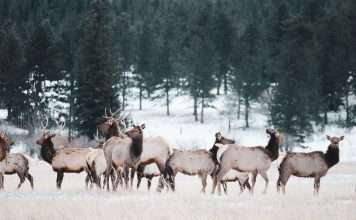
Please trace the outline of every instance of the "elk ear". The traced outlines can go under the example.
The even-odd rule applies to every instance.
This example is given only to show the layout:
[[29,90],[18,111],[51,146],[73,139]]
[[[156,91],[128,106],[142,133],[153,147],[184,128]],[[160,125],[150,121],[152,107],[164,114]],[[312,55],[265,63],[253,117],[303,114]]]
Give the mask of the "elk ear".
[[57,135],[55,134],[48,134],[48,137],[52,138]]
[[326,135],[327,140],[331,140],[331,137],[328,135]]
[[344,136],[341,136],[339,139],[340,141],[343,140],[344,140]]
[[219,140],[221,140],[222,137],[220,132],[219,132],[215,134],[215,137]]
[[266,129],[266,133],[268,134],[272,134],[271,133],[270,129]]
[[140,126],[141,130],[145,129],[145,124],[144,123]]

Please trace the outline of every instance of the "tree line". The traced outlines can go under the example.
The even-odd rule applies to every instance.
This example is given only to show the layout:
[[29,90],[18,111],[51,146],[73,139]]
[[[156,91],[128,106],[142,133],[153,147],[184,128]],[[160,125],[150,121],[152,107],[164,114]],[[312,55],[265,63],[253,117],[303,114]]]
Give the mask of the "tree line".
[[217,95],[230,93],[235,97],[229,101],[239,118],[242,113],[245,120],[245,127],[249,127],[252,103],[257,102],[268,104],[269,123],[292,135],[304,135],[312,132],[314,124],[323,126],[329,123],[328,113],[344,108],[347,114],[342,126],[351,127],[355,124],[356,108],[350,97],[355,96],[356,30],[356,2],[352,0],[285,0],[281,1],[271,0],[264,1],[252,0],[113,0],[47,0],[43,1],[27,0],[0,0],[0,107],[8,110],[8,120],[21,127],[27,128],[32,136],[43,117],[57,115],[52,120],[62,117],[66,119],[71,136],[82,134],[92,136],[95,126],[99,124],[105,108],[114,109],[127,107],[127,97],[130,89],[137,88],[140,109],[144,108],[142,99],[164,98],[166,105],[166,114],[170,114],[170,100],[177,94],[188,94],[193,98],[194,120],[204,123],[204,110]]

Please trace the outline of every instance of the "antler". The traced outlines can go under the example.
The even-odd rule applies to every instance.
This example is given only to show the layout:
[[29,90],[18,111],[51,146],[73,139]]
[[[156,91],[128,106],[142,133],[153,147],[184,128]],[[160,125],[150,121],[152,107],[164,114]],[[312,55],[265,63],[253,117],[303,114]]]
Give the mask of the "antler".
[[57,134],[61,134],[59,133],[64,129],[65,125],[65,121],[63,121],[60,128],[59,127],[59,132],[58,130]]
[[121,109],[120,107],[119,109],[118,109],[114,112],[111,111],[111,109],[109,109],[111,116],[111,117],[115,117],[113,116],[118,113]]
[[112,110],[110,109],[109,108],[110,116],[107,115],[107,111],[105,107],[105,115],[103,116],[102,117],[106,119],[109,119],[114,117],[114,115],[118,113],[121,109],[121,108],[118,109],[114,112],[110,111]]
[[97,142],[101,142],[99,140],[98,130],[97,129],[96,134],[93,134],[94,138]]
[[43,131],[46,130],[47,126],[48,128],[48,117],[46,117],[46,124],[44,127],[42,120],[41,123],[41,128]]

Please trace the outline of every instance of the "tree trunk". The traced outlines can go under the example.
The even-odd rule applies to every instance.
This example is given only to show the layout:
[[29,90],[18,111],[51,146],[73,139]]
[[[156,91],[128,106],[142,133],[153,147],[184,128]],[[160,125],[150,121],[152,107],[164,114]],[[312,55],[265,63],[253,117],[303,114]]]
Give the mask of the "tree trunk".
[[241,109],[241,101],[242,101],[240,97],[238,97],[238,102],[237,117],[238,121],[240,119]]
[[194,96],[194,110],[193,114],[195,117],[195,121],[197,122],[198,121],[197,108],[197,98],[195,94]]
[[125,109],[126,101],[125,103],[126,99],[125,101],[126,97],[126,73],[127,72],[123,71],[123,80],[122,95],[122,108],[123,112]]
[[228,84],[227,79],[227,74],[228,73],[224,72],[224,93],[226,96],[228,89],[227,82]]
[[165,88],[166,92],[166,106],[167,116],[171,115],[170,114],[169,103],[169,89],[167,84],[166,86],[166,90]]
[[69,108],[69,118],[68,135],[68,139],[70,143],[72,136],[73,130],[73,120],[74,110],[73,112],[74,104],[74,75],[75,74],[71,73],[70,82],[70,91]]
[[142,87],[140,84],[139,91],[139,110],[142,110]]
[[217,84],[217,91],[216,95],[220,95],[220,93],[221,81],[218,77]]
[[350,117],[349,102],[349,93],[347,90],[345,99],[346,101],[345,105],[346,111],[346,127],[349,128],[351,123]]
[[203,123],[204,123],[204,97],[202,97],[201,109],[200,122]]
[[249,120],[248,122],[249,116],[249,101],[248,96],[245,96],[245,128],[249,128]]
[[324,114],[324,124],[327,125],[328,123],[328,119],[327,112],[325,109]]
[[229,116],[228,119],[228,134],[230,134],[231,128],[231,116]]

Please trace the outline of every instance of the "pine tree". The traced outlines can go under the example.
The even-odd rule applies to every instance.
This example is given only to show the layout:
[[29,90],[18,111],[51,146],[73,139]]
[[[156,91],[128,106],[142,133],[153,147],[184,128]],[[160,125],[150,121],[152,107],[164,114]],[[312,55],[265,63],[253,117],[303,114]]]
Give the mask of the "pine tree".
[[26,88],[26,76],[23,70],[23,58],[22,49],[19,40],[15,35],[12,30],[10,30],[8,25],[5,25],[0,32],[1,36],[0,45],[0,50],[5,55],[0,57],[0,106],[1,106],[7,109],[8,115],[7,120],[17,124],[17,125],[22,127],[25,125],[21,123],[26,119],[26,96],[23,92]]
[[114,66],[112,58],[111,43],[110,20],[109,13],[107,13],[109,5],[106,1],[98,1],[93,4],[84,34],[84,38],[82,43],[82,47],[79,56],[79,68],[76,93],[75,125],[78,132],[91,137],[94,132],[95,134],[96,126],[101,122],[100,119],[104,112],[105,108],[110,109],[117,109],[119,106],[118,98],[116,96],[114,74]]
[[29,136],[33,135],[36,127],[38,127],[40,121],[43,117],[48,115],[47,108],[48,110],[48,96],[44,93],[47,91],[46,87],[48,82],[61,79],[61,76],[56,65],[57,51],[53,28],[48,20],[44,20],[35,30],[26,48],[26,69],[28,72],[28,84],[29,88],[27,94],[29,99],[28,104],[28,118]]
[[231,75],[231,85],[238,96],[242,97],[244,101],[245,111],[245,127],[249,128],[249,116],[251,105],[251,101],[255,100],[259,97],[261,93],[266,87],[265,83],[262,76],[262,68],[259,47],[260,44],[259,39],[259,31],[256,26],[256,24],[251,23],[253,24],[249,25],[244,34],[241,38],[237,38],[235,44],[234,50],[233,67],[234,67],[233,72]]
[[216,75],[217,81],[217,95],[221,94],[220,93],[220,87],[223,81],[224,94],[227,94],[228,86],[228,72],[230,69],[230,58],[234,35],[231,19],[226,12],[225,8],[222,6],[220,1],[218,1],[215,15],[214,22],[212,25],[213,31],[213,41],[215,49],[217,56],[218,70]]

